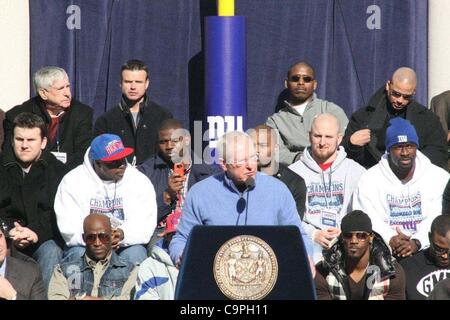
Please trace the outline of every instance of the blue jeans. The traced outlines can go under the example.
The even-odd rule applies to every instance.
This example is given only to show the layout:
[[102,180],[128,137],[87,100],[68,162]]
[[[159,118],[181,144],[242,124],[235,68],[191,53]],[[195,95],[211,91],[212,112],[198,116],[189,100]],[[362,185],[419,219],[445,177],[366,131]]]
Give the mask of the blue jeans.
[[132,246],[120,248],[117,252],[119,256],[127,260],[134,265],[142,263],[147,257],[147,250],[145,246],[141,245],[132,245]]
[[53,271],[55,265],[60,263],[63,253],[61,247],[57,245],[55,241],[51,240],[47,240],[41,244],[37,250],[33,253],[32,258],[37,261],[41,270],[43,280],[46,290],[48,290],[48,287]]
[[[117,254],[121,257],[127,260],[131,263],[136,265],[142,263],[147,257],[147,251],[144,245],[133,245],[126,247],[122,247],[117,250]],[[66,248],[64,254],[64,258],[71,255],[75,255],[81,259],[81,258],[85,252],[85,247],[81,246],[75,246],[73,247]]]

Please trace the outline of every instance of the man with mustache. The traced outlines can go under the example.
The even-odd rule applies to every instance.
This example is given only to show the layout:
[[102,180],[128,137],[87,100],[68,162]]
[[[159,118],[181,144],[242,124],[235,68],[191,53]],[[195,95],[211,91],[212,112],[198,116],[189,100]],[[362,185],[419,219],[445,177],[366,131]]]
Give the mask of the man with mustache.
[[429,245],[428,231],[434,218],[442,212],[442,196],[449,177],[448,172],[432,164],[430,160],[419,150],[420,141],[413,125],[408,120],[398,117],[391,120],[386,133],[385,145],[386,151],[379,163],[362,175],[353,198],[353,208],[366,211],[372,221],[374,228],[391,247],[395,256],[403,258],[413,254]]
[[379,234],[373,230],[371,221],[367,214],[357,209],[347,214],[342,220],[342,232],[337,240],[328,251],[324,251],[324,259],[316,265],[316,271],[315,281],[318,300],[405,300],[405,278],[403,269],[392,257],[389,249]]
[[82,235],[83,221],[88,214],[102,214],[109,217],[113,228],[111,241],[113,250],[121,257],[137,265],[147,258],[146,246],[155,228],[157,209],[154,187],[148,178],[127,162],[126,157],[133,153],[133,149],[124,147],[123,143],[119,136],[111,134],[102,134],[93,140],[90,147],[86,152],[83,164],[74,169],[64,176],[57,190],[54,206],[59,230],[68,248],[65,252],[64,256],[76,255],[80,258],[85,252],[86,242]]
[[354,112],[347,127],[342,144],[346,150],[348,156],[367,168],[376,165],[386,150],[384,142],[389,121],[395,117],[399,117],[409,120],[415,128],[420,142],[419,150],[430,159],[432,163],[443,168],[447,168],[447,144],[446,140],[447,134],[445,134],[437,116],[431,111],[414,100],[414,96],[416,92],[417,80],[416,73],[410,68],[403,67],[396,70],[389,81],[370,98],[368,105]]
[[290,67],[284,84],[288,92],[288,96],[280,110],[268,118],[266,122],[267,125],[277,130],[280,137],[280,154],[279,159],[281,164],[288,165],[299,159],[305,147],[310,146],[309,136],[308,134],[314,117],[322,113],[330,113],[334,115],[338,118],[341,125],[341,134],[345,133],[345,128],[348,122],[348,118],[342,108],[331,102],[317,98],[315,91],[318,85],[313,67],[304,61],[299,61]]

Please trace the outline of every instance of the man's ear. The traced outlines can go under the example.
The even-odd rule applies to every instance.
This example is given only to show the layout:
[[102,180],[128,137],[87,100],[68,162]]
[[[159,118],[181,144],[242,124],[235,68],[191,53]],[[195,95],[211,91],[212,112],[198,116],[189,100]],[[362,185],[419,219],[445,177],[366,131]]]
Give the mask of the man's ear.
[[44,150],[46,148],[47,142],[48,142],[47,137],[45,137],[42,139],[41,146],[41,150]]
[[48,99],[47,91],[45,89],[41,88],[38,91],[38,95],[40,96],[43,101],[44,99],[44,101]]
[[224,172],[228,171],[227,170],[226,163],[224,159],[223,158],[219,158],[219,165]]
[[343,138],[342,134],[339,134],[338,137],[338,147],[341,143]]
[[313,85],[313,90],[315,91],[317,88],[318,84],[316,80],[313,80],[314,84]]
[[285,78],[284,83],[285,89],[289,88],[288,87],[288,80],[286,79]]

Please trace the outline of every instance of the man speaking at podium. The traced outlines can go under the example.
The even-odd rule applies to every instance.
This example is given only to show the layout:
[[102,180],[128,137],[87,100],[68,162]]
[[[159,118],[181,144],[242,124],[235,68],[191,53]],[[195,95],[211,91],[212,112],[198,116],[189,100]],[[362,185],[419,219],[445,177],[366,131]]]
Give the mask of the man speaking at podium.
[[[169,251],[172,259],[176,265],[180,265],[187,239],[193,227],[197,225],[234,225],[238,226],[253,225],[294,225],[299,228],[309,257],[311,257],[312,247],[310,240],[302,228],[295,202],[288,188],[281,182],[273,177],[257,172],[257,155],[254,143],[245,132],[232,131],[227,133],[219,139],[217,148],[219,163],[224,172],[212,176],[194,185],[186,197],[177,231],[170,244]],[[312,266],[312,272],[314,277],[314,270]]]

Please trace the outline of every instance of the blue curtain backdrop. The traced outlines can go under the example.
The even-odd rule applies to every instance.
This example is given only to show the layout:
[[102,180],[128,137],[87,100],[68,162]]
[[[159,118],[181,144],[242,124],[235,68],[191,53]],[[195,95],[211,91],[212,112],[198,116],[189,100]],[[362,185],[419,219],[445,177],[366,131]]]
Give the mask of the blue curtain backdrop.
[[[297,60],[306,60],[315,67],[319,85],[317,92],[319,97],[338,103],[349,115],[364,104],[377,89],[383,85],[397,67],[406,66],[414,68],[418,75],[417,100],[424,104],[427,100],[427,0],[236,0],[236,15],[246,16],[247,22],[247,59],[248,125],[253,126],[265,122],[266,118],[275,111],[288,67]],[[150,68],[150,98],[171,110],[173,114],[187,125],[202,118],[204,109],[203,54],[204,16],[216,14],[216,1],[209,0],[31,0],[30,4],[31,74],[44,65],[57,65],[66,69],[71,79],[74,96],[95,109],[97,116],[115,105],[120,99],[120,66],[129,58],[143,59]]]

